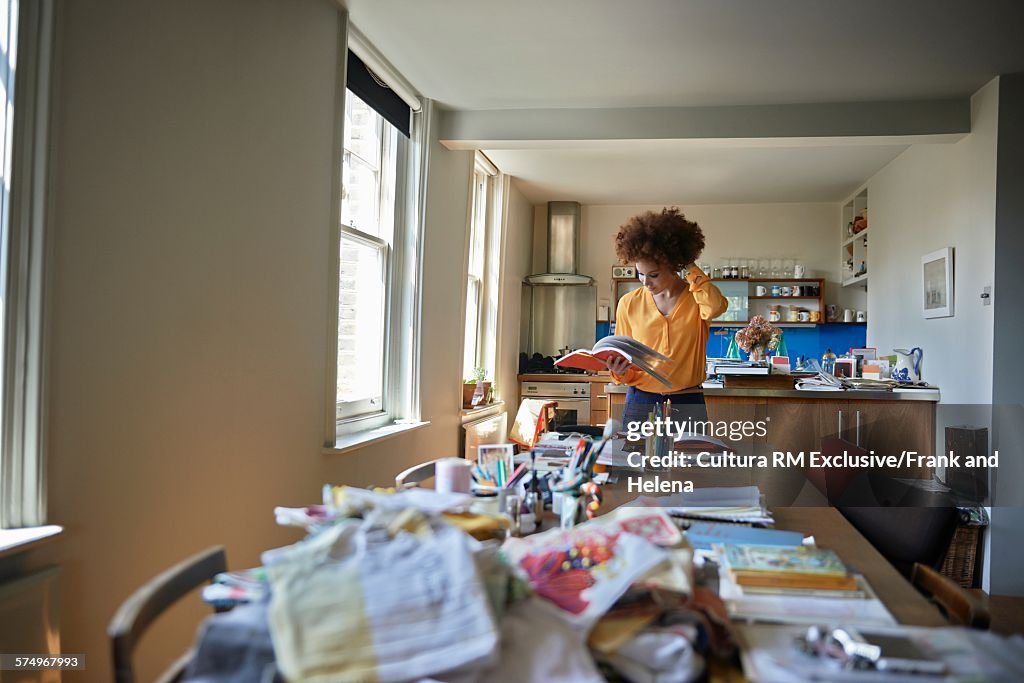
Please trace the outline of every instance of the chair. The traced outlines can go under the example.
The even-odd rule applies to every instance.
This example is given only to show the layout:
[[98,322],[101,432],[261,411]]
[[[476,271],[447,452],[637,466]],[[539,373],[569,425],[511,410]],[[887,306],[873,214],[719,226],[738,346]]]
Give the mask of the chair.
[[532,449],[536,444],[544,432],[549,430],[551,425],[555,424],[557,413],[557,402],[540,399],[532,399],[528,398],[522,400],[509,436],[509,440],[527,449]]
[[910,580],[915,587],[940,609],[946,618],[953,624],[983,630],[988,629],[991,621],[990,614],[986,601],[977,595],[964,589],[949,578],[930,568],[919,563],[914,563]]
[[[216,574],[226,571],[226,556],[223,546],[213,546],[168,569],[132,593],[121,605],[108,626],[108,635],[111,640],[115,683],[135,683],[136,679],[133,667],[133,654],[138,642],[149,627],[164,611],[195,588],[211,580]],[[173,663],[158,679],[158,683],[171,683],[180,680],[194,653],[191,649]]]
[[399,473],[395,479],[395,489],[411,488],[422,485],[423,482],[435,476],[437,459],[415,465]]

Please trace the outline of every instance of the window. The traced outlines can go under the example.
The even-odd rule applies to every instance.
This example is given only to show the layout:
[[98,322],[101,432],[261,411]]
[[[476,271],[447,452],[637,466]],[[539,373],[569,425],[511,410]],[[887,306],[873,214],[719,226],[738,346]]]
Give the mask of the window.
[[420,100],[380,54],[350,25],[348,35],[352,49],[348,50],[343,80],[338,82],[338,98],[344,102],[336,145],[336,198],[331,253],[336,289],[331,301],[331,364],[334,382],[329,384],[325,445],[333,450],[343,450],[423,424],[419,419],[420,228],[424,215],[425,173],[428,146],[426,136],[433,114],[432,102]]
[[391,299],[389,275],[392,271],[392,257],[395,241],[395,202],[398,179],[397,157],[400,135],[390,123],[353,93],[346,93],[339,258],[337,420],[387,413],[385,402],[388,354],[386,342]]
[[43,525],[46,506],[41,416],[43,403],[42,369],[45,232],[45,180],[47,172],[49,100],[54,8],[50,0],[20,4],[17,0],[0,0],[0,89],[3,95],[0,111],[0,174],[3,182],[0,197],[0,383],[0,529]]
[[484,369],[492,380],[496,366],[497,318],[500,266],[501,180],[497,170],[485,156],[478,152],[474,171],[467,262],[466,310],[464,341],[464,378],[472,378],[477,367]]

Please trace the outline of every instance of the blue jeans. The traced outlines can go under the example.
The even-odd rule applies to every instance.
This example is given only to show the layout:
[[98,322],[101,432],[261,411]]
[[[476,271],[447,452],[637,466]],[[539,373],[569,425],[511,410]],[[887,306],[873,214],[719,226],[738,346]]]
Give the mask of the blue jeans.
[[627,390],[625,405],[623,415],[623,429],[627,428],[631,421],[646,421],[656,405],[661,404],[668,400],[672,403],[672,418],[678,421],[688,418],[701,421],[707,421],[707,413],[703,393],[699,392],[672,394],[663,394],[648,392],[629,386]]

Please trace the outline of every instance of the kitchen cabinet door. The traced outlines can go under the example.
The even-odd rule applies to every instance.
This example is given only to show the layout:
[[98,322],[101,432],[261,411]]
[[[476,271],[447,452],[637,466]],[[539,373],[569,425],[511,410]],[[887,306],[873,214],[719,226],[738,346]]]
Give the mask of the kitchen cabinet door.
[[[879,456],[900,455],[904,450],[930,456],[935,454],[935,403],[928,401],[911,401],[851,400],[847,408],[848,418],[854,442],[859,437],[860,445]],[[894,477],[931,479],[933,472],[931,467],[906,467],[887,471]]]

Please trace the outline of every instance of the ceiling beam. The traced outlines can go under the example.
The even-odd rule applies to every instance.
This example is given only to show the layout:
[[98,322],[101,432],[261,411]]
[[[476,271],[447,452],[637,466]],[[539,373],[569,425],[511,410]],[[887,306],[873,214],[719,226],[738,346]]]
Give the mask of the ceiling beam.
[[935,137],[935,141],[947,142],[961,138],[970,132],[971,119],[970,98],[937,100],[712,107],[664,107],[601,109],[452,110],[442,112],[440,119],[440,139],[448,149],[511,149],[529,147],[574,146],[583,141],[663,140],[744,140],[782,138],[798,139],[851,138]]

